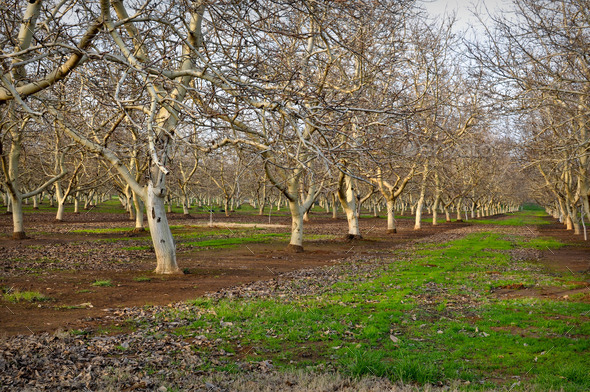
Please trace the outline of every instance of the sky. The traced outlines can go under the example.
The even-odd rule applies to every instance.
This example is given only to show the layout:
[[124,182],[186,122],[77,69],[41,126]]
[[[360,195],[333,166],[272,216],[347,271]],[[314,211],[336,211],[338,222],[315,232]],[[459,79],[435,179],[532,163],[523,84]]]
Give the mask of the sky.
[[470,24],[474,25],[477,30],[482,28],[477,26],[479,23],[476,18],[472,14],[472,10],[476,9],[485,12],[486,7],[492,13],[495,11],[508,8],[510,3],[510,0],[423,0],[422,4],[425,10],[432,16],[442,16],[446,13],[457,12],[457,19],[455,27],[457,31],[469,29]]

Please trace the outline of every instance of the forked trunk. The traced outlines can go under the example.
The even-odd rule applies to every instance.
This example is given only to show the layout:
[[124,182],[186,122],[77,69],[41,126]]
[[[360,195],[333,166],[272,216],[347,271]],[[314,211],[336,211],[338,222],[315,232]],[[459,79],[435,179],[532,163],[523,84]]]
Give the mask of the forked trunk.
[[348,235],[348,239],[359,238],[361,237],[359,228],[357,208],[357,198],[353,187],[353,183],[351,178],[342,174],[339,182],[338,197],[347,218],[348,226],[349,230]]
[[166,216],[165,198],[157,194],[158,190],[149,183],[147,191],[146,207],[148,218],[148,223],[157,261],[157,267],[154,273],[165,274],[172,274],[181,273],[176,261],[175,245]]

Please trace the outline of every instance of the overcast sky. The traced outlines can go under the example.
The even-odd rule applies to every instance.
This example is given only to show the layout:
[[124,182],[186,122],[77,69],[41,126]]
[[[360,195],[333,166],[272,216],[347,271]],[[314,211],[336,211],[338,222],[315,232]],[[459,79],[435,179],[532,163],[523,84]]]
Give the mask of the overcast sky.
[[457,30],[466,30],[470,24],[477,26],[479,23],[475,17],[472,14],[471,10],[477,9],[485,12],[486,6],[491,13],[497,10],[509,8],[510,0],[424,0],[422,4],[425,9],[433,16],[441,16],[446,13],[457,12],[457,21],[455,26]]

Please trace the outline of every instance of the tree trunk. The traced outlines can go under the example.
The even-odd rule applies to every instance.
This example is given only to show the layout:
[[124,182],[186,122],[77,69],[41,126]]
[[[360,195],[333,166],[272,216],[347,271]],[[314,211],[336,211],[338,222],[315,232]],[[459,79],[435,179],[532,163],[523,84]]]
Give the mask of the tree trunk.
[[394,200],[387,200],[387,232],[390,233],[396,233],[397,231],[395,222],[394,211]]
[[63,221],[65,208],[65,200],[62,200],[61,197],[59,201],[58,199],[58,207],[56,215],[56,220],[59,221]]
[[338,218],[337,205],[337,197],[335,193],[332,193],[332,217],[333,219],[337,219]]
[[304,222],[309,222],[310,220],[309,215],[309,211],[305,211],[304,215],[303,213],[303,218]]
[[259,202],[259,211],[258,215],[261,216],[264,214],[264,211],[267,200],[266,195],[266,186],[263,186],[262,189],[262,197],[260,201]]
[[353,185],[352,179],[342,173],[339,181],[338,198],[342,206],[347,218],[348,226],[349,230],[347,238],[349,239],[360,238],[361,236],[359,228],[357,208],[357,200]]
[[13,239],[19,240],[28,238],[25,233],[24,228],[23,214],[22,205],[22,199],[20,195],[11,195],[10,200],[10,204],[12,209],[13,227]]
[[33,199],[33,209],[39,209],[38,196],[34,196]]
[[461,213],[462,199],[459,199],[457,203],[456,210],[456,220],[457,222],[461,222],[463,221]]
[[144,224],[143,205],[141,198],[140,199],[134,191],[133,194],[133,201],[135,212],[135,227],[134,231],[136,232],[140,232],[145,231]]
[[428,165],[425,165],[420,189],[420,193],[419,198],[416,205],[415,218],[415,225],[414,230],[421,230],[421,222],[423,206],[425,197],[426,187],[426,183],[428,176]]
[[289,201],[289,206],[291,214],[292,222],[291,238],[288,247],[288,249],[293,251],[297,253],[303,252],[303,225],[304,221],[303,216],[304,214],[298,202]]
[[228,217],[230,216],[229,209],[229,199],[226,198],[224,201],[225,216]]
[[182,197],[182,201],[183,215],[187,216],[190,215],[190,210],[189,212],[190,205],[189,207],[190,199],[186,196],[186,192],[185,191]]
[[77,192],[74,197],[74,212],[75,214],[79,214],[79,195]]
[[444,210],[446,222],[451,222],[451,216],[449,210],[447,206],[444,206]]
[[172,274],[181,273],[176,261],[175,245],[166,216],[165,198],[157,194],[158,189],[149,184],[147,191],[146,203],[148,219],[148,223],[157,261],[157,267],[154,273],[165,274]]

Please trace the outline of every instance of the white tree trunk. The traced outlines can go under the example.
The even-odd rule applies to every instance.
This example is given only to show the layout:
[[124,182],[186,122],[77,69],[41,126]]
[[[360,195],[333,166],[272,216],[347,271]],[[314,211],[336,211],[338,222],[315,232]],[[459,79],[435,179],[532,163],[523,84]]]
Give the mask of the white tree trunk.
[[135,227],[134,231],[137,232],[141,232],[145,230],[144,225],[143,203],[141,199],[139,198],[135,192],[133,192],[133,200],[135,212]]
[[189,200],[185,195],[182,197],[182,201],[183,215],[187,216],[190,215],[189,206]]
[[416,204],[415,217],[415,225],[414,230],[421,230],[421,222],[423,206],[425,197],[426,187],[426,183],[428,176],[428,165],[425,165],[422,179],[421,183],[420,192],[419,198]]
[[347,211],[346,212],[348,224],[348,230],[349,238],[360,238],[361,236],[359,226],[358,216],[355,210],[349,208],[345,210]]
[[421,228],[421,222],[423,206],[424,199],[423,195],[419,200],[416,207],[415,216],[415,223],[414,230],[420,230]]
[[22,198],[18,195],[10,195],[10,205],[12,210],[13,226],[13,239],[23,239],[27,238],[25,234],[24,227],[23,213],[22,206]]
[[74,197],[74,212],[75,214],[79,214],[79,195],[77,192]]
[[395,222],[394,211],[394,201],[392,200],[387,200],[387,232],[390,233],[396,233],[397,231]]
[[303,251],[303,226],[304,222],[303,218],[304,212],[298,202],[289,201],[289,206],[291,214],[292,222],[291,239],[288,248],[298,253]]
[[349,229],[348,236],[349,239],[357,238],[361,238],[359,227],[357,209],[356,201],[357,202],[356,195],[354,191],[352,179],[348,176],[342,174],[339,182],[338,197],[344,211],[346,215]]
[[153,188],[152,184],[148,184],[146,206],[149,226],[157,261],[157,267],[154,273],[165,274],[170,274],[181,273],[176,261],[175,245],[166,216],[165,197],[159,194],[159,189]]
[[58,207],[56,215],[56,220],[59,221],[63,221],[65,208],[65,200],[62,200],[61,197],[59,201],[58,199]]

